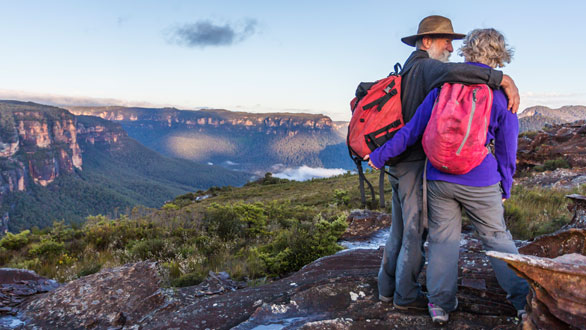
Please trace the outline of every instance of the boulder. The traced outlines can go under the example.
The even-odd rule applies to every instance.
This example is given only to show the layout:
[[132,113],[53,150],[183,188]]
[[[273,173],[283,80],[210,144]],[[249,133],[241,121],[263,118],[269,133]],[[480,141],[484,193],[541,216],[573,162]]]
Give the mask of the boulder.
[[572,328],[586,329],[586,197],[579,195],[568,195],[573,202],[569,209],[574,210],[574,216],[571,222],[559,231],[553,234],[541,236],[518,250],[524,255],[513,255],[491,251],[487,254],[505,261],[521,276],[527,279],[531,287],[528,297],[526,329],[557,329]]
[[341,237],[341,239],[349,241],[362,240],[368,239],[370,237],[376,232],[384,229],[390,227],[392,221],[390,214],[368,210],[353,210],[347,218],[348,226],[345,232]]
[[7,315],[15,315],[17,311],[16,307],[28,298],[34,295],[47,292],[55,289],[60,286],[56,281],[40,276],[32,271],[20,269],[0,268],[0,316]]
[[103,270],[96,274],[91,275],[72,281],[25,304],[21,309],[20,317],[26,324],[26,328],[55,329],[101,329],[118,328],[139,323],[145,316],[164,306],[167,297],[160,285],[161,279],[155,263],[149,262],[140,262],[134,264]]
[[531,291],[528,297],[528,303],[527,307],[528,315],[525,327],[529,329],[556,329],[571,328],[586,329],[586,256],[577,253],[567,254],[553,259],[534,256],[518,255],[488,251],[488,255],[505,261],[521,276],[527,279],[531,286]]

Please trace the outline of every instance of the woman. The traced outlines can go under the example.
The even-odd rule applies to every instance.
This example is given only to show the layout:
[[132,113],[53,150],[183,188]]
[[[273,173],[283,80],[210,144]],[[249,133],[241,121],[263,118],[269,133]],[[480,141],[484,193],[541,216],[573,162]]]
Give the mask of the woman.
[[[429,226],[429,261],[427,271],[427,286],[429,294],[428,310],[434,322],[443,323],[448,321],[449,313],[456,310],[458,303],[456,298],[459,249],[461,229],[461,209],[463,208],[470,218],[486,249],[510,253],[518,253],[511,236],[505,226],[503,202],[509,197],[515,169],[518,129],[518,120],[515,114],[507,111],[507,100],[502,90],[493,90],[493,100],[486,144],[494,140],[494,155],[490,152],[480,164],[467,173],[459,175],[445,173],[427,163]],[[419,107],[414,117],[385,144],[365,157],[373,168],[382,168],[387,160],[398,155],[421,138],[429,121],[434,103],[440,91],[436,89],[430,93]],[[477,29],[467,35],[459,52],[469,64],[493,68],[502,67],[511,60],[512,50],[507,47],[503,35],[493,29]],[[519,316],[523,315],[529,286],[526,281],[520,278],[502,261],[491,258],[491,262],[499,283],[507,293],[507,297],[516,308]]]

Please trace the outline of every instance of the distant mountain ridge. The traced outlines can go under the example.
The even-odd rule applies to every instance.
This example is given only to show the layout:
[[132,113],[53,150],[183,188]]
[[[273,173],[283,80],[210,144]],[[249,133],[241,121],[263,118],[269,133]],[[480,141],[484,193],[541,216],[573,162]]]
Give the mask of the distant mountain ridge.
[[547,124],[551,125],[567,123],[586,119],[586,106],[575,105],[573,106],[564,106],[557,109],[553,109],[543,106],[539,106],[529,107],[519,114],[519,118],[520,132],[531,131],[536,131],[540,130]]
[[91,214],[106,214],[118,209],[123,210],[139,204],[151,207],[159,207],[166,201],[180,194],[219,185],[242,185],[252,176],[248,173],[231,171],[221,167],[195,163],[187,160],[167,158],[143,146],[129,137],[120,125],[97,117],[75,116],[65,109],[27,102],[9,101],[0,101],[0,229],[21,230],[35,225],[43,227],[63,218],[68,222],[76,222]]
[[255,113],[237,112],[220,109],[188,110],[180,110],[173,108],[91,107],[67,107],[71,112],[78,115],[91,115],[120,123],[131,136],[150,148],[169,156],[223,165],[229,167],[240,168],[262,174],[267,171],[273,171],[280,167],[292,167],[304,165],[315,167],[333,167],[350,169],[354,166],[349,157],[345,143],[347,122],[334,122],[327,116],[315,114],[291,113]]

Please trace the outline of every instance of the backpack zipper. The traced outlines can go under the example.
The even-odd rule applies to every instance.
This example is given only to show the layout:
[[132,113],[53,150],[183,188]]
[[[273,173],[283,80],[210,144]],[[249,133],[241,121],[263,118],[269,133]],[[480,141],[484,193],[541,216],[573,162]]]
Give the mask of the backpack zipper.
[[456,155],[460,155],[461,152],[469,136],[470,131],[472,123],[472,122],[476,108],[476,104],[477,100],[476,95],[478,89],[474,89],[473,92],[473,100],[471,112],[465,136],[459,148],[456,153]]

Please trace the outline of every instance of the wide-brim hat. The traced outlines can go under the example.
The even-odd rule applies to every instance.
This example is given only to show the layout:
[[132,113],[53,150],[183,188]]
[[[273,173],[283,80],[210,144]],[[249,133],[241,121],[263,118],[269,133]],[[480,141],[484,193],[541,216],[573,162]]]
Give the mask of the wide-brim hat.
[[405,37],[400,40],[410,46],[415,46],[416,40],[425,36],[441,37],[445,37],[453,39],[462,39],[466,36],[465,34],[455,33],[454,32],[451,20],[445,17],[436,15],[432,15],[424,18],[419,24],[417,34]]

